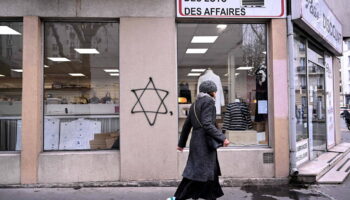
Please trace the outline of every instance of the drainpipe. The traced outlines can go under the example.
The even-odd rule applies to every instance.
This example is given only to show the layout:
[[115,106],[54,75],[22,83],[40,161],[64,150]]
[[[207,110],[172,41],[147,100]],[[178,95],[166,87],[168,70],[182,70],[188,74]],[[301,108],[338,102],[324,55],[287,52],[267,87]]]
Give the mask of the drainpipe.
[[290,155],[290,175],[294,176],[298,175],[298,170],[296,166],[296,131],[295,98],[295,79],[294,58],[294,35],[293,24],[291,20],[291,15],[288,15],[287,19],[288,51],[288,59],[289,87],[289,133]]

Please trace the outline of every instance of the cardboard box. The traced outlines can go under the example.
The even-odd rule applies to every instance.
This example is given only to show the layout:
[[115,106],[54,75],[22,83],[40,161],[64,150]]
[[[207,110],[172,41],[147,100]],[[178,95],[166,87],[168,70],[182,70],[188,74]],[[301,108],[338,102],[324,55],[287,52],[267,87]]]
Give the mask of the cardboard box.
[[90,148],[93,149],[106,149],[106,145],[100,145],[94,144],[90,144]]
[[258,132],[264,132],[265,130],[265,122],[254,122],[253,127],[253,129],[257,131]]
[[95,134],[94,136],[94,140],[105,140],[106,138],[107,137],[111,135],[108,133],[102,133],[100,134]]
[[90,148],[93,149],[110,149],[113,145],[115,141],[119,136],[119,132],[111,132],[109,133],[102,133],[94,134],[94,139],[92,140],[90,140]]
[[253,130],[235,131],[226,130],[225,134],[226,136],[232,144],[237,145],[254,145],[258,144],[257,137],[257,131]]
[[117,138],[109,138],[105,140],[107,150],[108,149],[112,148],[112,147]]

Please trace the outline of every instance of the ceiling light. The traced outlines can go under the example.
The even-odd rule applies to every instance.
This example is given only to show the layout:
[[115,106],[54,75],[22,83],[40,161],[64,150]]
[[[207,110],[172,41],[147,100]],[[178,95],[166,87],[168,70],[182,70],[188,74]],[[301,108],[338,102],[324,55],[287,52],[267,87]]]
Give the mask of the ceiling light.
[[110,73],[110,76],[119,76],[119,73]]
[[187,49],[186,54],[205,54],[207,52],[208,48],[194,48],[190,49]]
[[96,49],[92,48],[74,48],[74,50],[78,52],[80,54],[99,54],[99,53]]
[[69,73],[70,76],[79,77],[86,76],[84,74],[80,73]]
[[223,30],[227,28],[227,25],[225,24],[218,24],[217,27],[218,29]]
[[44,65],[44,68],[49,68],[49,66],[48,65]]
[[202,72],[206,71],[206,69],[191,69],[191,72]]
[[262,54],[267,54],[267,52],[265,51],[263,51]]
[[109,73],[113,72],[111,73],[115,72],[119,72],[119,70],[117,69],[104,69],[105,72]]
[[240,67],[235,70],[250,70],[254,68],[252,67],[246,66],[248,67]]
[[[235,76],[237,76],[241,73],[235,73]],[[227,73],[223,76],[228,76],[228,73]]]
[[18,32],[11,28],[7,26],[0,26],[0,35],[20,35],[22,34]]
[[200,73],[188,73],[187,77],[188,76],[200,76],[202,74]]
[[192,39],[191,43],[214,43],[218,37],[219,36],[194,36]]
[[49,60],[56,62],[66,62],[70,61],[70,60],[64,57],[48,57]]
[[10,69],[13,71],[21,73],[23,72],[23,69]]
[[0,73],[0,77],[5,77],[5,75],[1,74]]

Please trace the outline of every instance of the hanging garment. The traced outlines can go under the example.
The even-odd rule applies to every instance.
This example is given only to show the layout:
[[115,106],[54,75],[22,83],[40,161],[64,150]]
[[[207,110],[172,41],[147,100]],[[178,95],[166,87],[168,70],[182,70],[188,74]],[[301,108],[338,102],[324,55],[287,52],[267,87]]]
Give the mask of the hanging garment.
[[252,122],[249,110],[247,104],[243,102],[235,102],[227,105],[225,114],[224,119],[223,129],[226,130],[243,130],[252,129]]
[[[268,95],[267,90],[267,70],[266,66],[262,65],[261,65],[256,73],[256,98],[257,102],[261,100],[267,100]],[[256,112],[255,115],[255,122],[262,122],[267,120],[267,114],[260,114],[257,112]],[[256,104],[256,110],[257,111],[259,110],[258,105],[260,104]]]
[[199,87],[202,82],[209,80],[213,81],[216,84],[217,88],[216,99],[215,104],[216,110],[216,114],[219,115],[221,114],[221,106],[225,106],[224,95],[221,80],[219,76],[215,74],[212,70],[208,69],[204,74],[205,75],[200,76],[198,80],[197,90],[197,94],[199,94]]

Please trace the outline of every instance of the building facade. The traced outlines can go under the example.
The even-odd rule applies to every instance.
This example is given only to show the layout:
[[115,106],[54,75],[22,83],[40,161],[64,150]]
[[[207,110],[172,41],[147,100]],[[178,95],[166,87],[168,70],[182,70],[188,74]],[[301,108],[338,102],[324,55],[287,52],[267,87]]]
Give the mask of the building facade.
[[[25,1],[1,2],[0,15],[0,48],[1,52],[0,81],[0,184],[46,184],[57,183],[162,180],[179,180],[187,159],[188,151],[176,152],[178,137],[190,106],[195,101],[199,84],[204,80],[215,80],[219,89],[216,104],[218,126],[223,129],[231,145],[218,151],[223,178],[247,178],[287,179],[292,168],[315,158],[320,154],[340,142],[337,118],[337,109],[335,85],[337,66],[335,57],[342,53],[330,42],[312,32],[305,31],[301,19],[296,15],[292,22],[286,17],[291,14],[289,0],[257,1],[254,5],[249,1],[219,1],[215,3],[206,1],[167,0],[125,1],[46,1]],[[288,21],[294,24],[294,43],[288,42]],[[295,81],[295,87],[290,87],[289,79]],[[289,54],[289,47],[295,54]],[[304,147],[296,151],[298,145]],[[294,78],[290,79],[291,70]]]
[[349,40],[345,39],[344,42],[344,50],[343,55],[341,58],[341,80],[342,92],[340,106],[343,107],[349,107],[350,101],[350,71],[349,67],[350,63],[350,57]]
[[347,22],[350,16],[350,13],[347,11],[346,6],[349,3],[345,0],[341,0],[336,2],[328,0],[327,2],[330,7],[334,10],[335,9],[337,10],[336,14],[339,19],[342,23],[343,27],[343,35],[344,41],[343,48],[343,56],[339,59],[341,59],[341,76],[340,74],[341,79],[340,88],[341,86],[340,92],[341,90],[340,97],[340,106],[343,107],[349,107],[349,96],[350,92],[349,83],[349,72],[348,68],[349,62],[349,43],[350,31],[350,27]]

